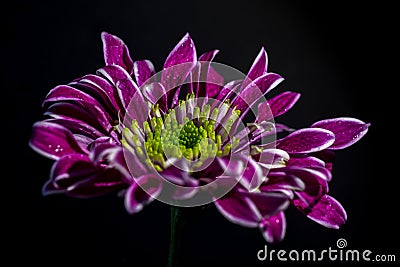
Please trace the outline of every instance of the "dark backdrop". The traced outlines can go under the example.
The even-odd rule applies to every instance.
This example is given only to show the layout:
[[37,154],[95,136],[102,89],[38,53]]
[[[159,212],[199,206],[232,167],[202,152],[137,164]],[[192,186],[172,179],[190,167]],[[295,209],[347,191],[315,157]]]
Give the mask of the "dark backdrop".
[[[199,54],[211,49],[221,49],[215,60],[246,72],[263,45],[268,51],[271,71],[281,74],[286,79],[275,91],[293,90],[301,92],[302,97],[296,106],[279,120],[295,127],[305,127],[320,119],[339,116],[355,117],[372,124],[368,133],[359,143],[337,154],[330,191],[344,206],[348,213],[348,222],[339,230],[327,229],[307,219],[295,210],[289,209],[287,213],[288,228],[285,240],[269,249],[325,249],[335,246],[337,238],[345,238],[352,249],[369,249],[377,253],[396,254],[399,261],[397,220],[398,204],[396,183],[399,178],[397,173],[395,99],[396,86],[385,83],[394,79],[389,73],[392,67],[382,60],[393,61],[388,51],[391,45],[390,37],[395,32],[384,32],[391,25],[389,12],[392,8],[382,3],[350,6],[344,3],[323,1],[319,4],[302,1],[246,1],[240,2],[196,1],[99,1],[73,3],[69,1],[14,1],[10,9],[3,9],[2,38],[2,96],[2,138],[5,145],[3,151],[3,204],[2,221],[8,224],[3,230],[6,253],[15,263],[57,266],[64,263],[74,266],[84,263],[90,266],[165,266],[169,240],[169,211],[167,206],[157,202],[147,207],[137,215],[131,216],[124,210],[123,200],[113,194],[90,200],[75,199],[62,196],[42,197],[40,189],[48,177],[52,162],[33,152],[28,146],[32,123],[42,118],[41,102],[51,88],[96,70],[103,65],[101,32],[106,31],[122,38],[129,47],[134,60],[146,58],[152,60],[158,71],[169,52],[187,31],[194,40]],[[265,242],[257,229],[246,229],[228,222],[211,206],[189,227],[184,244],[184,266],[264,266],[283,263],[257,262],[256,252],[264,247]]]

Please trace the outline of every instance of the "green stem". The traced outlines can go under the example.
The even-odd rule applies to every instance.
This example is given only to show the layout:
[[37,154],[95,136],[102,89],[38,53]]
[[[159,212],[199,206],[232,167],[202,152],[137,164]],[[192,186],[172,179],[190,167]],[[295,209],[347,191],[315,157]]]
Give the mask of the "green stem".
[[168,267],[178,267],[182,266],[181,259],[181,240],[183,236],[184,230],[186,223],[186,217],[185,219],[183,208],[175,206],[171,206],[171,213],[170,232],[171,230],[170,237],[170,243],[168,261]]

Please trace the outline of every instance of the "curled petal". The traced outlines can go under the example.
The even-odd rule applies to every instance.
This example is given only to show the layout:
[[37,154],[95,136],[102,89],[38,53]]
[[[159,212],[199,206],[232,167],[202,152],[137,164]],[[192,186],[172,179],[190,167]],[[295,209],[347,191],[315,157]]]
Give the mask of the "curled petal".
[[70,85],[87,93],[91,95],[96,99],[101,99],[109,109],[113,113],[117,114],[118,110],[121,109],[121,105],[118,101],[116,97],[117,93],[115,87],[110,84],[107,80],[99,76],[95,75],[86,75],[79,80],[69,84]]
[[64,127],[58,124],[47,122],[41,121],[43,122],[38,122],[33,125],[33,130],[31,138],[29,143],[30,147],[40,154],[51,159],[57,160],[64,155],[80,153],[81,154],[86,154],[79,145],[75,139],[71,132]]
[[312,212],[306,213],[307,217],[316,222],[328,228],[338,229],[344,224],[347,219],[347,215],[346,212],[342,206],[337,200],[332,197],[328,195],[324,195],[319,201],[310,211]]
[[305,189],[305,185],[303,181],[299,178],[293,175],[287,175],[286,173],[277,171],[271,171],[268,175],[268,180],[265,181],[259,188],[261,192],[269,192],[277,190],[289,190],[302,191]]
[[232,158],[226,157],[218,157],[217,160],[220,166],[224,172],[224,176],[235,176],[240,175],[243,171],[245,166],[245,162],[243,160],[239,159]]
[[158,176],[151,174],[147,174],[135,179],[135,181],[128,189],[125,194],[125,206],[127,211],[131,214],[136,213],[143,209],[144,205],[148,204],[158,197],[162,190],[162,182]]
[[112,119],[108,113],[104,109],[98,101],[91,96],[77,89],[70,86],[64,85],[60,85],[51,90],[47,96],[43,104],[58,102],[67,102],[72,101],[81,107],[85,109],[96,118],[97,122],[108,132],[112,126],[110,122]]
[[370,125],[360,120],[352,118],[343,117],[341,118],[330,119],[319,121],[313,124],[312,127],[316,127],[326,129],[334,133],[335,137],[335,141],[330,148],[335,150],[338,149],[342,149],[347,147],[355,143],[363,137],[367,132]]
[[260,153],[252,157],[256,158],[258,163],[263,167],[269,169],[275,168],[277,167],[281,167],[285,166],[285,163],[290,159],[289,155],[286,151],[278,149],[265,149]]
[[45,121],[58,124],[63,126],[69,130],[74,134],[77,134],[85,136],[90,138],[93,139],[99,138],[99,137],[103,136],[99,131],[90,125],[89,125],[78,120],[70,119],[63,119],[59,118],[61,119],[51,119],[45,120]]
[[257,214],[260,214],[261,218],[269,217],[274,215],[280,211],[285,210],[290,204],[288,196],[279,192],[250,192],[243,190],[239,190],[243,196],[248,197],[254,204],[257,210]]
[[319,151],[325,149],[329,147],[334,143],[335,139],[335,135],[330,131],[324,129],[316,128],[307,128],[298,130],[290,134],[284,138],[278,141],[277,148],[287,151],[289,153],[310,153]]
[[109,159],[113,164],[116,169],[117,169],[126,176],[129,177],[129,176],[138,177],[144,176],[144,175],[149,173],[150,171],[139,157],[127,149],[124,149],[126,148],[118,150],[116,154],[111,154]]
[[318,170],[302,168],[289,168],[285,171],[289,173],[288,174],[300,179],[305,185],[304,191],[294,192],[298,198],[294,200],[294,205],[300,209],[312,208],[320,199],[324,195],[328,192],[328,185],[329,177],[325,177],[326,173],[318,171]]
[[120,172],[112,168],[100,170],[95,174],[87,178],[68,187],[66,193],[69,196],[83,198],[89,198],[104,195],[108,193],[126,188],[127,184]]
[[260,222],[259,227],[265,240],[270,243],[275,243],[280,242],[284,238],[286,231],[286,219],[284,213],[285,212],[280,212],[276,215],[265,218]]
[[165,112],[167,111],[166,106],[167,108],[167,98],[166,91],[164,87],[161,83],[151,83],[147,84],[147,83],[141,86],[141,88],[144,96],[153,104],[158,104],[161,111]]
[[50,179],[44,186],[42,191],[43,195],[46,195],[54,193],[64,193],[68,187],[86,178],[91,176],[95,173],[96,169],[92,162],[90,160],[87,155],[79,154],[70,154],[62,157],[57,161],[53,164],[50,175]]
[[162,177],[174,184],[185,187],[195,187],[199,185],[199,184],[198,180],[193,178],[190,173],[188,164],[186,159],[178,159],[170,166],[162,171],[161,173]]
[[288,207],[289,203],[288,197],[283,194],[275,192],[268,192],[252,193],[240,188],[235,188],[223,197],[214,201],[217,208],[221,213],[221,214],[234,223],[247,227],[257,227],[264,217],[265,218],[274,215]]
[[245,166],[245,168],[240,178],[239,183],[241,183],[247,190],[252,191],[256,190],[258,187],[263,181],[265,177],[262,170],[261,166],[254,160],[251,158],[246,159],[248,160],[244,160]]
[[231,191],[228,195],[214,201],[215,205],[221,214],[230,221],[239,225],[247,227],[257,227],[260,219],[261,214],[254,212],[257,210],[254,204],[249,198],[245,196],[240,196],[239,192],[233,192]]
[[61,102],[62,103],[56,103],[51,105],[44,114],[53,118],[57,119],[70,121],[73,123],[84,124],[92,126],[101,132],[104,130],[98,122],[95,117],[82,107],[74,104]]
[[131,119],[136,119],[140,126],[147,118],[148,114],[148,110],[146,102],[142,94],[137,85],[132,79],[128,73],[122,68],[118,66],[107,66],[102,68],[97,71],[98,74],[103,76],[107,79],[117,88],[117,92],[121,101],[122,105]]
[[117,37],[106,32],[102,32],[101,36],[103,43],[104,58],[106,65],[117,65],[123,67],[131,76],[133,69],[133,62],[129,54],[129,51],[127,47],[121,39]]

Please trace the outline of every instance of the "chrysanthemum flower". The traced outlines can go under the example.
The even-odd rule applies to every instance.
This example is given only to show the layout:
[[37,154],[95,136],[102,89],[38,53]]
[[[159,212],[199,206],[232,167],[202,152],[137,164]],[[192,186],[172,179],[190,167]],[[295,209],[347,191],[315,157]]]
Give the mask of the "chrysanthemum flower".
[[284,79],[280,75],[267,71],[268,61],[266,52],[262,48],[247,74],[241,79],[227,81],[217,71],[212,62],[218,50],[207,52],[198,57],[192,40],[187,33],[167,57],[162,71],[157,74],[151,62],[147,60],[133,61],[124,42],[117,37],[104,32],[102,38],[106,65],[93,74],[83,76],[66,85],[60,85],[51,90],[44,101],[46,119],[34,124],[30,146],[39,153],[55,161],[50,173],[50,178],[43,188],[43,194],[63,193],[73,197],[92,197],[115,191],[123,191],[125,198],[125,205],[128,213],[135,213],[155,199],[177,206],[198,206],[212,202],[226,219],[243,226],[259,228],[267,242],[276,242],[283,239],[286,227],[285,210],[291,203],[309,218],[326,227],[338,228],[346,221],[346,213],[340,203],[328,194],[328,183],[331,179],[331,170],[334,151],[345,148],[356,142],[367,132],[369,124],[353,118],[339,118],[322,120],[306,128],[297,130],[273,121],[288,110],[299,100],[300,94],[295,92],[284,92],[266,100],[265,96]]

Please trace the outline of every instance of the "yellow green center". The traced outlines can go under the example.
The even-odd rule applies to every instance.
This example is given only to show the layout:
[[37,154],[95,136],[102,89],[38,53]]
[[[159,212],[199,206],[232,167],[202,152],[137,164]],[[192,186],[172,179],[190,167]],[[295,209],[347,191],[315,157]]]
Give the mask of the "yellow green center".
[[[224,125],[216,133],[216,121],[219,111],[217,107],[210,113],[210,105],[204,105],[201,110],[199,107],[194,107],[191,113],[178,121],[177,116],[178,113],[187,115],[185,101],[181,101],[177,108],[169,110],[166,114],[161,115],[156,105],[152,107],[153,113],[157,115],[144,122],[141,129],[135,119],[132,123],[131,128],[123,128],[123,137],[122,141],[123,145],[132,148],[138,156],[145,157],[144,160],[160,171],[164,168],[166,160],[170,158],[180,158],[184,157],[190,161],[195,161],[196,165],[201,166],[203,160],[212,157],[218,157],[230,154],[232,144],[228,142],[222,143],[226,138],[231,126],[240,113],[235,109],[228,117]],[[240,140],[233,140],[233,145],[239,141]],[[144,136],[141,141],[140,136]]]

